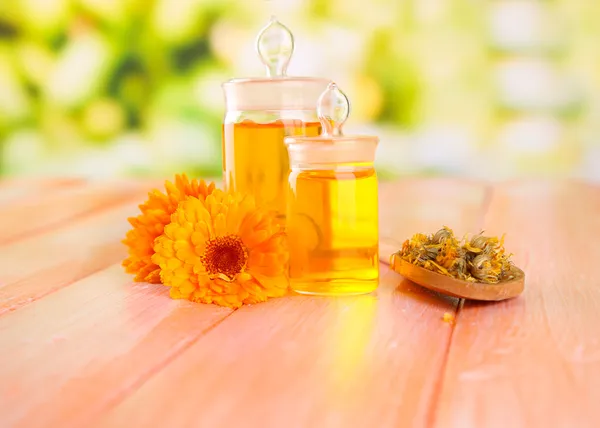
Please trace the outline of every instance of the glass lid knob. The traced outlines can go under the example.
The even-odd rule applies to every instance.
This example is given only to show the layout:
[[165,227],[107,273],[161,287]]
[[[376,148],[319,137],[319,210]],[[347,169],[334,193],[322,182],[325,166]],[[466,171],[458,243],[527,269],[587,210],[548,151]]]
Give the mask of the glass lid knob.
[[285,76],[294,48],[294,40],[291,31],[284,25],[277,20],[275,16],[272,16],[269,23],[261,29],[256,42],[256,47],[261,60],[266,67],[268,77]]
[[342,131],[342,127],[349,115],[350,109],[349,101],[346,95],[340,90],[336,84],[332,82],[328,86],[326,90],[322,93],[318,101],[317,108],[317,113],[323,129],[323,135],[330,136],[339,136],[343,135]]

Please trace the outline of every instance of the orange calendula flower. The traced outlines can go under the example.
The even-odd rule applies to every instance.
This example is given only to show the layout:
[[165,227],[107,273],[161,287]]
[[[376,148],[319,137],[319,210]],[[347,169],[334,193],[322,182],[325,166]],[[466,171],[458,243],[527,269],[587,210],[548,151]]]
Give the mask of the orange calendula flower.
[[161,236],[155,241],[153,262],[160,266],[162,283],[170,287],[170,296],[174,298],[237,308],[244,304],[263,302],[272,297],[279,297],[285,295],[289,285],[287,270],[289,254],[285,235],[274,213],[256,208],[253,197],[216,190],[204,200],[191,197],[181,203]]
[[177,208],[179,203],[190,196],[204,200],[215,188],[214,182],[208,185],[202,180],[194,179],[190,181],[185,174],[175,176],[175,183],[165,182],[166,194],[156,189],[150,192],[148,200],[140,206],[141,215],[127,219],[134,228],[129,230],[123,242],[128,248],[128,256],[122,263],[127,273],[135,274],[134,281],[143,282],[160,283],[159,268],[151,259],[153,254],[154,240],[163,233],[163,229],[171,220],[171,216]]

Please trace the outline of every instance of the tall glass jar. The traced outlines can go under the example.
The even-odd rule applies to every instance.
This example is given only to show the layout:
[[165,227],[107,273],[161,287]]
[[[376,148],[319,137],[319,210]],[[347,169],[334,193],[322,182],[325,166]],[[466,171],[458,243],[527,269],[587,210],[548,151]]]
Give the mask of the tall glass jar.
[[286,27],[273,18],[259,34],[257,41],[257,50],[267,70],[268,78],[238,78],[223,83],[226,111],[222,129],[223,165],[223,180],[226,188],[252,194],[259,205],[278,211],[281,216],[285,216],[287,185],[287,176],[289,169],[289,157],[284,142],[285,136],[318,136],[322,128],[316,113],[317,100],[330,81],[326,79],[303,77],[286,77],[286,70],[293,51],[293,37]]
[[289,190],[287,202],[287,229],[290,251],[290,283],[293,290],[306,294],[337,295],[370,293],[377,288],[379,275],[378,242],[378,180],[374,166],[375,154],[379,139],[374,136],[344,136],[341,128],[349,113],[349,104],[347,98],[334,84],[330,84],[319,100],[319,117],[323,126],[323,134],[316,137],[289,137],[285,139],[290,158]]

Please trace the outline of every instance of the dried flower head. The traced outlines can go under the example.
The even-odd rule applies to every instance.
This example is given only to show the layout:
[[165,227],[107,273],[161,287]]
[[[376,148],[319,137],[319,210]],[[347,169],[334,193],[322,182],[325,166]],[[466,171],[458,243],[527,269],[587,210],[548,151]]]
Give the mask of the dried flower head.
[[487,237],[481,233],[469,239],[465,237],[461,242],[456,238],[452,230],[445,226],[433,235],[426,235],[418,233],[404,242],[401,250],[397,253],[403,260],[439,273],[463,280],[486,283],[494,283],[511,278],[511,266],[510,255],[506,256],[503,244],[505,238]]
[[454,237],[453,232],[448,227],[444,226],[444,227],[434,234],[431,240],[434,244],[440,244],[448,240],[449,239],[453,239]]

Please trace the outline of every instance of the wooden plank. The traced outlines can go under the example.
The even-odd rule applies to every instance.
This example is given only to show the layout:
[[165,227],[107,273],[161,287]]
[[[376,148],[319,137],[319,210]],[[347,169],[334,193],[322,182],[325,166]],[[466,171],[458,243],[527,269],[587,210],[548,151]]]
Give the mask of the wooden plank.
[[108,181],[102,181],[97,183],[92,182],[81,186],[58,187],[20,200],[4,207],[0,207],[0,245],[6,245],[17,239],[57,226],[67,220],[73,221],[77,217],[93,214],[99,210],[105,209],[131,199],[132,196],[141,197],[141,189],[147,189],[136,183]]
[[0,427],[82,427],[101,410],[120,398],[189,346],[216,323],[231,313],[231,309],[172,300],[168,296],[168,289],[161,285],[131,283],[131,279],[119,265],[114,265],[13,313],[0,317]]
[[[255,427],[392,427],[397,428],[427,426],[453,326],[442,319],[445,313],[454,313],[458,300],[431,293],[406,281],[383,265],[381,285],[376,294],[343,298],[321,298],[305,296],[290,296],[253,306],[243,307],[197,342],[181,356],[99,420],[97,426],[106,427],[136,426]],[[469,229],[478,221],[482,192],[466,186],[474,193],[458,199],[445,210],[432,210],[436,196],[463,194],[442,183],[432,188],[429,197],[423,197],[403,187],[415,183],[401,182],[393,193],[405,194],[401,223],[393,226],[404,233],[421,229],[427,224],[438,224],[450,216],[458,229]],[[429,215],[423,221],[420,216],[425,212]]]
[[27,190],[51,188],[63,186],[77,185],[85,182],[85,179],[80,177],[44,177],[24,176],[18,177],[4,177],[0,178],[0,191],[2,191],[13,188],[19,188],[17,189]]
[[127,221],[128,216],[135,215],[138,211],[137,206],[146,191],[141,191],[138,195],[131,198],[128,202],[83,218],[78,219],[72,223],[66,223],[61,227],[16,242],[10,245],[0,247],[0,315],[8,311],[13,311],[42,297],[123,259],[126,255],[126,249],[120,241],[130,227]]
[[303,296],[288,297],[241,309],[210,332],[111,412],[99,425],[109,427],[133,426],[262,427],[387,427],[424,426],[444,358],[452,327],[441,320],[445,312],[454,312],[457,300],[443,298],[417,289],[402,280],[400,276],[383,267],[385,272],[379,294],[344,298],[314,298]]
[[47,178],[29,177],[17,178],[5,178],[0,180],[0,206],[5,205],[19,201],[31,196],[40,194],[57,189],[61,189],[80,186],[84,185],[85,180],[78,178],[67,178],[51,177]]
[[597,263],[600,259],[600,188],[571,184],[513,183],[498,188],[494,193],[485,224],[488,233],[496,235],[506,234],[506,249],[514,254],[514,262],[523,268],[527,274],[524,294],[517,299],[495,304],[465,303],[458,315],[436,418],[436,427],[474,428],[479,427],[597,427],[600,420],[600,282]]
[[489,187],[477,182],[467,180],[435,178],[431,179],[404,179],[400,181],[381,184],[379,197],[380,203],[379,211],[380,231],[380,260],[388,265],[390,255],[400,249],[404,241],[416,233],[432,233],[438,230],[444,225],[453,228],[455,232],[461,236],[465,233],[478,231],[482,225],[483,213],[489,197]]

